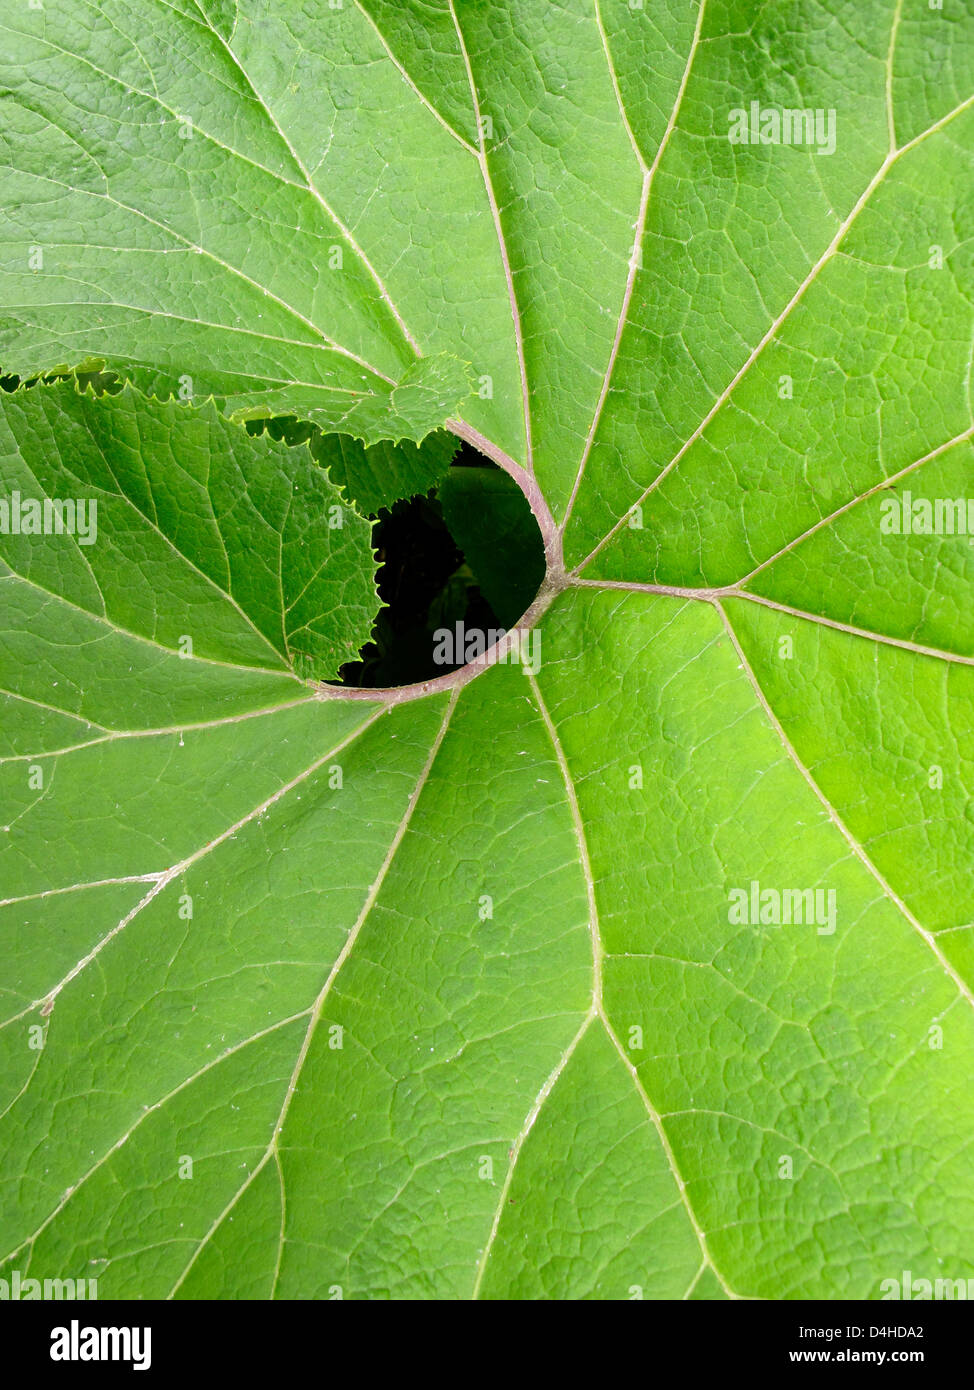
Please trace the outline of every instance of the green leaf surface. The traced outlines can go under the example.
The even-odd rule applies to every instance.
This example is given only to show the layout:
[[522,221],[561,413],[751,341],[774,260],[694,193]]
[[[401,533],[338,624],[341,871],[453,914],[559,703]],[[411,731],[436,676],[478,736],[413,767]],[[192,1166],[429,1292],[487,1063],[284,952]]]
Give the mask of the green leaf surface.
[[363,514],[372,515],[400,499],[429,493],[446,476],[460,443],[448,432],[442,430],[431,434],[419,445],[407,440],[395,444],[385,441],[366,447],[353,438],[339,434],[317,434],[310,440],[311,451],[318,463],[327,470],[331,481],[342,488]]
[[[378,606],[369,526],[312,460],[308,450],[249,435],[220,416],[211,403],[200,409],[146,399],[127,386],[120,395],[97,398],[68,384],[31,388],[0,398],[0,485],[9,516],[0,543],[8,602],[21,616],[27,641],[34,623],[74,630],[75,639],[113,642],[121,652],[141,643],[144,649],[222,664],[332,677],[366,640]],[[60,545],[44,532],[43,504],[33,499],[57,499],[63,506],[58,525],[76,527]]]
[[[880,1298],[889,1279],[974,1279],[974,799],[974,454],[974,5],[840,2],[630,4],[628,0],[366,0],[341,6],[68,1],[43,11],[0,0],[6,205],[0,221],[0,356],[19,377],[93,358],[159,396],[216,396],[223,410],[41,386],[2,397],[2,493],[99,498],[99,541],[1,535],[0,1026],[0,1271],[97,1278],[100,1297],[526,1299]],[[404,446],[442,428],[482,450],[522,489],[545,535],[547,574],[527,620],[538,661],[488,663],[412,689],[351,693],[316,684],[367,637],[375,606],[368,527],[347,500],[405,486]],[[835,141],[732,143],[734,110],[831,112]],[[310,421],[324,431],[317,454],[245,430],[225,417]],[[471,537],[491,530],[470,497],[455,506]]]

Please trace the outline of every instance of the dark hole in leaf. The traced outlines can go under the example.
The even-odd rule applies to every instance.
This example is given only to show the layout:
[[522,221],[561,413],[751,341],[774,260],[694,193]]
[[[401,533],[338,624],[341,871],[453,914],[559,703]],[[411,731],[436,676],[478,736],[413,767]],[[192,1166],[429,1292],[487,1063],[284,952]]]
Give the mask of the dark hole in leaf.
[[[467,663],[469,642],[514,626],[537,594],[544,575],[544,551],[541,533],[524,495],[509,475],[465,444],[437,489],[379,511],[372,541],[381,562],[376,581],[385,608],[379,613],[370,642],[362,649],[360,661],[346,664],[341,671],[342,685],[370,688],[405,685],[440,677]],[[462,641],[458,641],[457,624],[462,624]]]

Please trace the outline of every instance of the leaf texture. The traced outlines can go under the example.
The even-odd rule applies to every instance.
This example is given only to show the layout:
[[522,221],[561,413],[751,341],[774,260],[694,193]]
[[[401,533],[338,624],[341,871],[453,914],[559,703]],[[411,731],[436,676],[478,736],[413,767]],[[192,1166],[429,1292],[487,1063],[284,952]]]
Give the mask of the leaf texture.
[[[0,872],[3,1269],[98,1278],[101,1296],[220,1298],[875,1298],[899,1276],[974,1278],[974,929],[970,900],[974,774],[974,553],[966,530],[883,529],[894,508],[966,498],[972,487],[974,292],[974,6],[808,0],[756,10],[741,0],[637,6],[625,0],[324,4],[66,3],[42,12],[1,0],[5,178],[0,355],[21,377],[92,358],[160,397],[213,395],[222,410],[40,386],[3,398],[3,485],[58,496],[98,492],[103,530],[85,554],[66,537],[0,537],[4,698]],[[435,684],[351,697],[315,683],[364,641],[376,607],[367,527],[347,498],[408,487],[388,445],[445,428],[497,462],[524,490],[546,539],[547,575],[527,619],[540,662],[483,664]],[[731,143],[728,122],[751,107],[833,113],[836,143]],[[245,431],[227,420],[290,416],[323,430],[317,456]],[[800,923],[752,912],[766,890],[814,904]],[[344,530],[323,529],[331,504],[348,511]]]

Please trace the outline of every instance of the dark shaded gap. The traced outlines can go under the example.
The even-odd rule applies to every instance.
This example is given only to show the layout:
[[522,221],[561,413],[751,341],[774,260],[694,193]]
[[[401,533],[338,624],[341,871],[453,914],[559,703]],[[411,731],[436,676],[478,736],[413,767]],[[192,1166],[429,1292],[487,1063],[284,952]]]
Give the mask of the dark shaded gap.
[[[368,688],[406,685],[443,676],[467,663],[470,641],[487,640],[514,625],[533,600],[544,576],[544,549],[541,533],[525,498],[508,474],[464,443],[441,486],[426,495],[401,501],[377,514],[373,540],[380,564],[376,582],[383,604],[370,641],[362,650],[359,660],[341,667],[340,685]],[[453,529],[469,537],[469,555],[464,553]],[[471,469],[461,478],[450,476]]]

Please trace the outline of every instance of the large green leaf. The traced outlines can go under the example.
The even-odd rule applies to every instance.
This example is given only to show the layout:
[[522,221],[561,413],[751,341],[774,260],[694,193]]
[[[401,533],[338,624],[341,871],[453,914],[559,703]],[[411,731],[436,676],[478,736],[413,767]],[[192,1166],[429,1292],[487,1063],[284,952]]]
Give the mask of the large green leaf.
[[[484,664],[414,689],[344,693],[312,683],[309,664],[360,642],[372,612],[366,531],[347,533],[348,553],[307,539],[279,572],[310,577],[297,652],[269,583],[279,481],[307,455],[180,407],[30,390],[4,400],[5,466],[47,488],[97,486],[116,498],[104,547],[2,536],[5,673],[2,857],[4,1159],[0,1227],[6,1269],[98,1277],[102,1296],[528,1298],[878,1297],[889,1278],[974,1278],[974,929],[971,906],[974,685],[974,553],[966,529],[888,528],[883,519],[974,492],[974,8],[969,1],[630,4],[630,0],[366,0],[353,4],[63,3],[44,11],[2,0],[7,213],[3,220],[3,365],[20,376],[93,357],[159,394],[215,394],[228,414],[293,416],[373,444],[449,426],[518,480],[544,530],[549,572],[528,617],[541,665]],[[752,105],[833,113],[836,144],[731,143],[734,112]],[[803,924],[775,923],[780,903],[802,908]],[[199,632],[193,662],[177,655],[185,632]]]
[[[7,600],[23,642],[34,643],[41,622],[72,651],[91,641],[109,642],[127,657],[150,648],[212,663],[330,677],[358,653],[378,608],[369,527],[303,448],[249,438],[242,428],[229,423],[210,404],[201,409],[147,400],[129,388],[109,398],[80,393],[71,384],[23,390],[0,400],[0,485],[7,513],[1,545]],[[20,646],[20,666],[5,677],[19,695],[35,679],[41,648]],[[68,502],[60,533],[45,535],[42,498]]]

